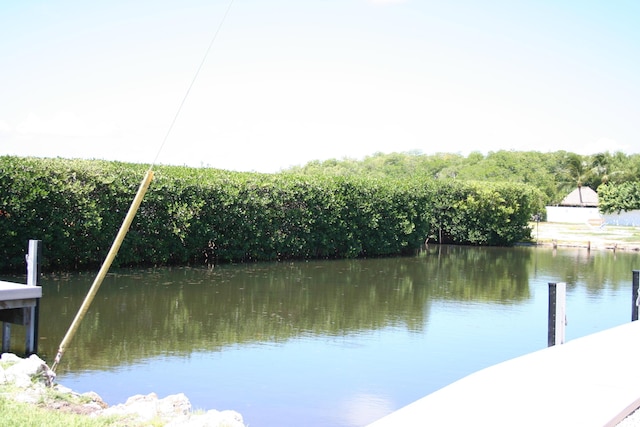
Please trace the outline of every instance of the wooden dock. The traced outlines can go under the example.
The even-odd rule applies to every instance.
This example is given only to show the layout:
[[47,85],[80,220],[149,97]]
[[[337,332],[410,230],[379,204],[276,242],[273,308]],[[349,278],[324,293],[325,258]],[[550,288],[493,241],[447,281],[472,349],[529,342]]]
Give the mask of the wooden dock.
[[26,329],[25,346],[25,353],[29,355],[37,352],[39,302],[42,295],[42,287],[37,285],[39,274],[39,255],[41,251],[41,241],[31,240],[29,244],[29,252],[27,256],[27,284],[0,281],[0,322],[2,322],[2,352],[10,351],[11,324],[24,325]]

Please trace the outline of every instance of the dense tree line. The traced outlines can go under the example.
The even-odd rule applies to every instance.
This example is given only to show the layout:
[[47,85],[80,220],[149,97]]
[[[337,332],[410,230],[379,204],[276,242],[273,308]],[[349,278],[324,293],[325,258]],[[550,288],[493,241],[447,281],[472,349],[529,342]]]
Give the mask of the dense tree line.
[[[427,239],[432,242],[483,245],[510,245],[529,238],[528,220],[541,208],[541,195],[533,186],[513,182],[485,183],[457,180],[434,180],[421,173],[412,177],[398,176],[281,173],[277,174],[238,173],[206,168],[169,167],[156,167],[156,175],[116,259],[118,265],[205,264],[237,261],[380,256],[410,253],[420,247]],[[118,162],[25,158],[0,156],[0,270],[22,269],[27,239],[44,240],[48,269],[79,269],[92,267],[101,262],[109,248],[145,172],[146,166]]]
[[[512,151],[497,151],[484,155],[476,151],[468,155],[443,153],[432,155],[425,155],[418,152],[396,153],[386,154],[378,153],[360,160],[350,159],[314,161],[302,166],[291,168],[288,172],[307,174],[324,174],[348,176],[359,175],[406,179],[419,176],[437,180],[453,179],[463,181],[517,182],[531,185],[540,190],[545,196],[544,203],[552,205],[558,203],[571,191],[579,186],[587,186],[597,191],[600,185],[607,184],[610,188],[602,195],[618,194],[615,189],[619,184],[640,181],[640,154],[629,155],[619,152],[612,153],[606,152],[593,155],[581,155],[564,151],[545,153],[533,151],[520,152]],[[631,205],[605,199],[605,205],[626,206]],[[640,205],[637,199],[632,205],[637,209]]]
[[[351,159],[316,161],[275,174],[240,173],[204,168],[160,167],[118,258],[120,265],[205,263],[254,260],[321,258],[392,255],[411,252],[426,240],[430,242],[487,245],[509,245],[528,237],[527,221],[547,204],[555,204],[577,186],[588,186],[599,192],[601,212],[610,213],[640,208],[640,155],[602,153],[588,156],[562,151],[549,153],[501,151],[483,154],[477,152],[464,156],[459,154],[379,153],[360,160]],[[49,255],[50,268],[67,269],[90,267],[104,257],[145,171],[145,166],[118,162],[23,158],[0,156],[0,257],[0,269],[21,269],[27,238],[44,239]]]

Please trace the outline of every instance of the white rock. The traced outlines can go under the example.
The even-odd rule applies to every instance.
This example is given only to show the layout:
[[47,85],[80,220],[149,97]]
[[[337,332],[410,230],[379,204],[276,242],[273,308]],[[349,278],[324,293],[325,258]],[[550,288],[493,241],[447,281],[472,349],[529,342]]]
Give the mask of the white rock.
[[218,425],[228,427],[244,427],[243,418],[241,414],[235,411],[231,410],[226,410],[219,412],[220,420]]
[[158,401],[158,415],[162,417],[172,417],[189,415],[191,413],[192,407],[190,402],[186,396],[182,393],[168,396]]
[[[90,391],[88,392],[82,393],[81,397],[82,396],[91,400],[91,404],[97,404],[102,409],[107,408],[108,406],[96,392]],[[70,394],[73,391],[69,390]]]
[[56,384],[53,388],[57,391],[61,393],[70,394],[74,393],[73,390],[67,387],[60,384]]
[[[49,368],[43,360],[36,355],[32,355],[26,359],[21,359],[14,355],[17,359],[17,362],[8,367],[5,371],[5,374],[8,380],[15,383],[19,387],[27,388],[26,387],[33,383],[32,377],[39,380],[47,385],[52,384],[55,375]],[[7,357],[12,361],[16,359]],[[2,355],[3,360],[6,354],[6,353]]]
[[104,406],[99,403],[94,401],[94,402],[87,403],[82,406],[90,410],[90,412],[96,412],[101,410],[104,409]]
[[5,375],[7,382],[13,383],[16,386],[20,388],[27,388],[32,384],[31,377],[25,373],[21,368],[20,364],[16,364],[11,366],[5,370]]
[[143,421],[150,421],[154,419],[158,412],[158,399],[156,393],[151,393],[147,395],[137,395],[129,397],[125,404],[119,404],[108,408],[101,412],[104,415],[136,415]]
[[213,410],[208,410],[205,414],[197,415],[192,415],[187,421],[175,420],[167,424],[165,427],[244,427],[243,418],[238,412],[230,410],[221,411]]
[[23,359],[12,353],[3,353],[0,357],[0,362],[5,363],[17,363],[23,360]]
[[[123,404],[108,407],[97,393],[90,392],[82,395],[90,398],[91,402],[83,406],[94,416],[108,415],[135,417],[137,423],[154,422],[160,421],[168,426],[215,427],[245,427],[242,416],[234,411],[223,411],[211,410],[203,414],[192,415],[192,405],[186,396],[182,393],[171,395],[161,399],[154,393],[132,396]],[[0,385],[4,382],[12,382],[22,390],[12,396],[16,400],[32,403],[36,403],[45,391],[47,386],[53,385],[55,375],[41,358],[36,355],[23,359],[11,353],[3,353],[0,360],[7,368],[0,367]],[[54,387],[57,392],[78,396],[79,394],[57,383]]]

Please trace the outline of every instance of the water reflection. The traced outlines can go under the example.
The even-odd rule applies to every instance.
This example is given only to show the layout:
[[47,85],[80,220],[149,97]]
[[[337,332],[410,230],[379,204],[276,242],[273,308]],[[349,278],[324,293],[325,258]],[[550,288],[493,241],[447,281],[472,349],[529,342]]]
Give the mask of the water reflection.
[[[419,333],[427,324],[431,301],[435,298],[508,304],[527,299],[529,295],[528,278],[531,252],[490,248],[437,247],[424,251],[419,257],[403,258],[225,266],[213,269],[171,268],[120,271],[109,274],[70,348],[73,355],[65,358],[59,368],[63,372],[69,370],[105,368],[154,356],[170,354],[186,355],[196,351],[218,351],[226,346],[242,343],[279,342],[303,335],[344,335],[399,325]],[[89,274],[46,279],[41,314],[47,321],[41,328],[41,334],[48,339],[39,347],[44,355],[55,355],[56,348],[93,279]]]
[[[364,424],[476,370],[546,346],[546,283],[564,281],[569,285],[570,320],[568,339],[628,321],[628,298],[618,292],[630,286],[631,269],[638,268],[638,254],[535,248],[480,248],[433,245],[416,256],[406,258],[230,265],[210,269],[174,268],[117,271],[109,274],[57,370],[62,383],[82,391],[95,390],[113,405],[136,393],[156,392],[161,396],[184,391],[196,408],[231,408],[240,411],[251,425],[283,425],[284,418],[306,425],[356,426]],[[87,273],[48,276],[43,279],[39,354],[51,361],[94,277]]]
[[340,414],[341,419],[349,425],[356,426],[363,426],[386,415],[393,411],[393,405],[391,399],[385,396],[379,395],[375,395],[364,393],[359,393],[350,397],[344,401],[344,406],[338,409],[337,414]]

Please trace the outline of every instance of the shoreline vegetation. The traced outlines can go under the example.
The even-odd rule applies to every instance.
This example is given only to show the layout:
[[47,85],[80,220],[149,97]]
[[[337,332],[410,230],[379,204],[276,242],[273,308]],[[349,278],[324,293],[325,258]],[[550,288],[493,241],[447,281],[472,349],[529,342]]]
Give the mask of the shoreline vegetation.
[[217,411],[219,410],[194,411],[187,397],[182,393],[168,396],[161,399],[155,394],[131,396],[124,404],[109,406],[94,392],[80,394],[55,382],[55,375],[41,358],[34,354],[24,359],[10,353],[4,353],[0,358],[0,411],[4,425],[21,426],[31,426],[36,425],[52,427],[94,426],[129,427],[156,426],[189,427],[245,427],[241,414],[231,410]]
[[[426,242],[471,245],[510,246],[529,238],[528,220],[542,208],[542,193],[530,185],[514,182],[482,182],[431,178],[420,174],[405,178],[358,176],[242,173],[200,168],[158,166],[155,176],[114,262],[115,267],[173,265],[212,265],[234,262],[375,257],[412,254]],[[25,238],[43,241],[43,271],[70,271],[94,269],[105,256],[146,171],[145,165],[100,161],[0,157],[0,235],[4,236],[0,252],[0,271],[23,271]]]
[[[426,243],[507,246],[544,239],[529,234],[528,222],[535,217],[544,218],[544,206],[558,204],[570,191],[582,186],[597,190],[601,212],[608,213],[640,209],[640,155],[628,155],[620,152],[583,155],[562,151],[548,153],[503,151],[461,154],[377,153],[360,160],[351,159],[316,161],[271,174],[178,166],[155,166],[155,177],[115,262],[115,267],[190,265],[211,265],[240,262],[397,256],[412,253]],[[44,272],[94,270],[104,257],[148,166],[114,161],[0,156],[0,234],[4,237],[0,252],[0,272],[22,272],[25,241],[29,238],[43,240],[45,258],[41,267]],[[613,242],[612,249],[630,248],[634,242]],[[597,239],[589,243],[592,247],[603,244]]]

